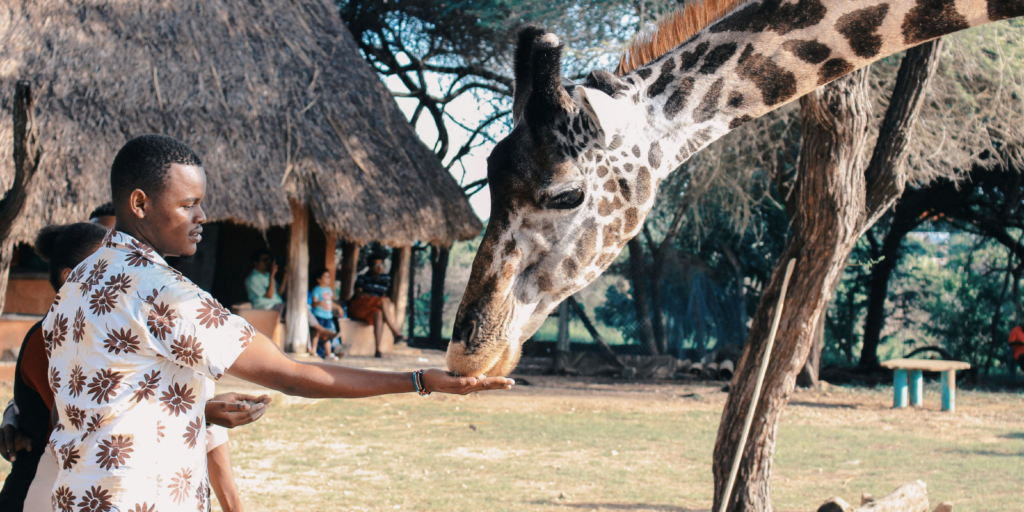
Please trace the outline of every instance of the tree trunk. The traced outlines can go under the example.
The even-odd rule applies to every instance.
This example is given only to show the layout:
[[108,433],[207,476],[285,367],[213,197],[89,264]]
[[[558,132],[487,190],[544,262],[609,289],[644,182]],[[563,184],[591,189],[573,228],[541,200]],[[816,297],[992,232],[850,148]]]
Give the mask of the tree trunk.
[[636,331],[647,354],[656,355],[660,354],[654,335],[650,302],[651,300],[648,281],[649,277],[644,259],[644,253],[641,241],[636,237],[627,243],[630,251],[629,260],[631,279],[633,286],[633,301],[637,320]]
[[664,253],[667,249],[664,243],[658,248],[658,252],[654,256],[649,275],[650,283],[650,294],[652,314],[652,332],[654,339],[654,343],[657,348],[659,354],[665,354],[668,350],[667,334],[662,295],[662,277],[664,269]]
[[872,266],[870,287],[867,306],[867,312],[864,323],[864,330],[861,355],[859,363],[860,368],[876,369],[879,364],[877,350],[885,321],[885,303],[888,296],[888,285],[892,274],[898,265],[900,258],[899,250],[906,235],[919,224],[908,222],[898,212],[882,245],[879,261]]
[[428,345],[432,348],[443,349],[445,348],[442,338],[443,320],[443,310],[445,302],[445,280],[450,251],[448,247],[431,246],[431,266],[432,266]]
[[744,452],[735,489],[727,511],[771,511],[769,482],[778,419],[810,350],[813,332],[861,231],[864,206],[864,177],[858,161],[866,142],[869,111],[867,72],[866,68],[802,98],[803,138],[799,162],[798,179],[794,192],[792,234],[774,269],[756,312],[723,414],[714,453],[715,497],[714,509],[719,510],[731,464],[750,402],[771,321],[772,311],[781,290],[785,263],[795,257],[797,261],[778,331],[772,360],[764,381],[762,395]]
[[553,364],[552,369],[555,374],[563,373],[567,367],[567,361],[571,348],[571,343],[569,329],[569,323],[571,319],[572,312],[570,308],[570,304],[567,299],[558,306],[558,326],[556,346],[554,355],[552,359]]
[[286,272],[289,280],[286,293],[286,325],[285,350],[295,353],[305,353],[309,338],[308,304],[307,300],[308,292],[309,255],[308,250],[308,208],[295,200],[290,200],[292,215],[289,238],[288,257]]
[[10,267],[13,255],[15,234],[22,218],[22,213],[31,190],[42,154],[42,150],[38,143],[38,129],[34,117],[34,101],[31,89],[31,83],[27,81],[17,81],[13,106],[13,140],[14,178],[11,189],[0,200],[0,314],[4,310]]
[[821,312],[818,323],[812,335],[811,348],[806,362],[797,378],[797,385],[802,387],[813,388],[817,387],[820,377],[820,368],[821,358],[824,347],[824,331],[827,313],[827,304],[826,309]]
[[[867,67],[801,98],[803,137],[796,181],[792,195],[792,232],[759,303],[722,417],[714,450],[713,469],[715,480],[714,509],[719,511],[733,458],[742,455],[736,487],[728,502],[728,511],[772,511],[769,484],[779,418],[810,350],[812,335],[841,275],[857,238],[901,195],[906,179],[902,169],[907,139],[923,97],[928,78],[934,73],[938,42],[930,42],[908,51],[902,64],[870,165],[863,171],[859,161],[867,143],[868,99]],[[764,380],[762,395],[743,453],[736,452],[765,347],[773,309],[781,289],[785,265],[792,257],[797,259],[769,368]]]

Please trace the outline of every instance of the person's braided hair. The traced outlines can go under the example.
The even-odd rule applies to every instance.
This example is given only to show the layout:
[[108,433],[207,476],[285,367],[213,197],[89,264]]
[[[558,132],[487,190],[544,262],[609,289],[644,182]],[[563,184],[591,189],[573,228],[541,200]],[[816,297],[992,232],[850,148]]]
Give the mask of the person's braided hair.
[[38,234],[34,242],[35,251],[41,258],[49,264],[49,282],[56,292],[62,285],[61,273],[66,269],[73,269],[96,250],[108,231],[103,226],[93,223],[83,222],[63,225],[50,225],[43,228]]

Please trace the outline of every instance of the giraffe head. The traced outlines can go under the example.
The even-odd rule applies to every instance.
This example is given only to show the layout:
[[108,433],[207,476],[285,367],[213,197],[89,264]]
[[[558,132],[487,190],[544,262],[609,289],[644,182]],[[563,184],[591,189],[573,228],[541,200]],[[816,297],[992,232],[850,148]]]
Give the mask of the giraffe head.
[[621,79],[606,72],[593,72],[582,86],[564,81],[559,70],[562,48],[557,37],[531,25],[520,31],[515,57],[514,129],[496,145],[488,160],[488,175],[492,198],[491,219],[473,265],[471,277],[457,315],[448,355],[449,368],[462,375],[506,375],[517,365],[520,346],[562,300],[585,286],[610,265],[629,239],[636,234],[652,204],[662,156],[657,144],[647,146],[629,145],[628,129],[644,127],[634,100],[628,96],[632,78]]

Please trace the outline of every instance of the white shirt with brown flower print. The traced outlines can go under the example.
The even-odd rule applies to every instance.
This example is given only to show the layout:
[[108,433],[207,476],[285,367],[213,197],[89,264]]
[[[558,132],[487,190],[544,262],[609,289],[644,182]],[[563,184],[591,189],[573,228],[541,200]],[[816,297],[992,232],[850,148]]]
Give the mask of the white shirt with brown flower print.
[[251,341],[256,330],[172,268],[152,249],[127,234],[111,230],[100,249],[73,270],[42,324],[50,366],[49,378],[60,418],[49,441],[60,469],[51,497],[56,511],[69,512],[208,511],[210,491],[207,477],[204,413],[208,382],[219,379]]

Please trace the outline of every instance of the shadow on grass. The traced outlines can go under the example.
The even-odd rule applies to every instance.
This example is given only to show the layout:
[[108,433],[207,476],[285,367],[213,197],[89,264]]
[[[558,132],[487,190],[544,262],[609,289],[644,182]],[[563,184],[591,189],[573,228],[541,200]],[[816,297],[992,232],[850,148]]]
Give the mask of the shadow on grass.
[[1016,432],[1014,433],[1010,433],[997,436],[1002,439],[1013,440],[1024,440],[1024,432]]
[[692,509],[669,505],[657,505],[638,503],[633,504],[623,503],[571,503],[547,500],[532,501],[532,505],[555,506],[566,508],[583,509],[589,510],[598,509],[614,510],[637,511],[672,512],[710,512],[705,509]]
[[857,407],[853,405],[841,404],[833,404],[810,402],[794,401],[789,403],[789,406],[801,406],[814,408],[833,409],[854,409]]
[[967,449],[954,449],[952,450],[941,450],[941,451],[952,454],[994,457],[1024,457],[1024,452],[986,450],[980,449],[975,450]]

